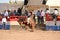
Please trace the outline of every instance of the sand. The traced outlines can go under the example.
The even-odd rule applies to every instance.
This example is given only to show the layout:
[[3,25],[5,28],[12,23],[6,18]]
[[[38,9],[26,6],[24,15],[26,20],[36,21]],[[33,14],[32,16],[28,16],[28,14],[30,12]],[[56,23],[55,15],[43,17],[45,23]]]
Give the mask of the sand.
[[0,40],[60,40],[60,32],[58,31],[45,31],[37,30],[34,32],[30,32],[26,30],[0,30]]

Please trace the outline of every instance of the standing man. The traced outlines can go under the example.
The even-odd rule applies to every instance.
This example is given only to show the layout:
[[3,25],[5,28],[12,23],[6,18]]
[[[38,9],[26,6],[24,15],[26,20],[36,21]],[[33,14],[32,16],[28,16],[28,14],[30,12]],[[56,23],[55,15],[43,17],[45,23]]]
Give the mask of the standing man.
[[38,18],[38,24],[40,24],[40,16],[41,14],[39,9],[38,8],[37,14],[36,14]]
[[8,11],[6,10],[5,9],[4,15],[5,17],[9,17]]
[[57,9],[54,9],[53,20],[54,18],[55,24],[56,26],[56,23],[57,17],[59,13]]
[[28,11],[26,9],[24,13],[26,17],[27,15],[28,17]]
[[5,28],[7,21],[6,17],[4,16],[2,19],[3,30],[4,28],[5,30]]
[[18,8],[17,13],[18,16],[21,16],[22,14],[22,8]]
[[43,10],[41,10],[41,23],[44,23],[44,18],[45,14]]

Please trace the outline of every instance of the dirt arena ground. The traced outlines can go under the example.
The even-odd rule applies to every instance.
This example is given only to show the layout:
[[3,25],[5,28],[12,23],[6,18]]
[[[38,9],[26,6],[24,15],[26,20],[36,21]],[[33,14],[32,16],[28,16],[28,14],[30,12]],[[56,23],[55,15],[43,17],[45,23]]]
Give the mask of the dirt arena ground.
[[17,30],[19,31],[15,30],[0,30],[0,40],[60,40],[60,32],[58,31],[44,31],[38,30],[34,32],[30,32],[25,30]]

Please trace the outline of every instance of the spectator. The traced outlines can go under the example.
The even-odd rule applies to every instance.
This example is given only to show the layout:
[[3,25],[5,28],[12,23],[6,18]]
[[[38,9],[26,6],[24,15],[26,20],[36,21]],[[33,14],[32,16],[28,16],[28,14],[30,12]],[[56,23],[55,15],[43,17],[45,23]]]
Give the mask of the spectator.
[[56,21],[58,14],[59,14],[57,9],[54,9],[53,18],[55,22],[55,26],[56,25]]
[[16,9],[15,11],[14,9],[14,15],[18,14],[17,13]]
[[22,9],[20,8],[18,8],[17,13],[18,16],[21,16],[22,14]]
[[2,19],[3,30],[4,28],[5,30],[5,28],[7,21],[6,17],[4,16]]
[[46,14],[50,14],[50,11],[48,10],[47,9]]
[[24,16],[28,16],[28,11],[26,9],[24,14],[26,15]]
[[34,14],[36,15],[37,14],[37,10],[34,10],[33,13]]
[[40,22],[40,16],[41,14],[39,9],[38,8],[37,14],[36,14],[38,18],[38,25]]
[[11,9],[8,9],[8,14],[10,17],[11,13]]
[[43,10],[41,10],[41,22],[44,23],[44,18],[45,14]]
[[55,16],[56,15],[58,15],[58,10],[56,8],[54,11]]
[[10,16],[8,15],[8,11],[6,10],[5,10],[4,15],[6,17]]
[[53,17],[55,20],[58,14],[58,10],[56,9],[54,9],[53,16]]
[[12,10],[10,15],[13,16],[15,16],[14,11],[15,10]]
[[0,15],[2,15],[2,12],[0,12]]

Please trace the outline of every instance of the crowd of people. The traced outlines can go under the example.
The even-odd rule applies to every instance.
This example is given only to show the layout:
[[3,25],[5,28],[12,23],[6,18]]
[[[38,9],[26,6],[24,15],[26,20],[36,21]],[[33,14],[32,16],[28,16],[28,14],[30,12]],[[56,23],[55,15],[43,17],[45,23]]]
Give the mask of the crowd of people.
[[17,11],[15,10],[10,10],[12,9],[5,10],[2,12],[0,12],[0,22],[2,20],[3,29],[5,29],[6,23],[7,23],[7,19],[9,19],[11,15],[12,16],[20,16],[21,14],[21,9],[19,7]]
[[[47,14],[52,16],[53,20],[55,20],[55,23],[56,23],[57,16],[59,15],[59,11],[56,9],[54,9],[51,13],[49,9],[47,9],[45,10],[47,11],[38,9],[36,10],[31,11],[25,10],[24,15],[27,16],[27,22],[28,24],[25,25],[29,25],[29,24],[29,22],[32,27],[32,31],[34,31],[36,24],[40,24],[44,24],[44,17],[47,17],[45,15]],[[37,22],[38,23],[36,23],[36,22]],[[56,25],[57,24],[55,24],[55,25]],[[27,26],[27,28],[28,28],[28,27]]]
[[[24,22],[24,25],[25,23],[27,30],[29,25],[32,26],[32,31],[34,31],[36,23],[37,22],[39,24],[45,21],[43,20],[44,18],[44,16],[45,14],[43,10],[39,10],[39,8],[37,11],[33,10],[35,11],[31,11],[25,10],[23,14],[22,13],[22,9],[20,8],[17,9],[19,10],[14,10],[8,9],[10,10],[5,10],[5,11],[0,13],[0,16],[4,17],[2,19],[3,26],[4,24],[4,27],[7,21],[6,17],[7,18],[9,18],[11,16],[26,16],[27,18],[26,22]],[[37,21],[36,22],[36,20],[37,20]]]
[[16,16],[20,16],[21,14],[21,8],[18,8],[18,10],[8,9],[7,11],[7,9],[2,12],[0,12],[0,15],[9,16],[15,15]]
[[57,18],[60,14],[58,9],[55,8],[51,13],[48,9],[47,11],[47,15],[48,13],[53,19],[54,22],[55,20],[55,26],[56,24]]
[[[53,17],[52,15],[53,19],[57,19],[56,18],[58,14],[58,10],[56,8],[54,12],[50,12],[47,8],[46,12],[45,10],[41,10],[39,9],[31,11],[27,10],[26,9],[22,15],[22,9],[20,8],[17,9],[19,10],[14,10],[8,9],[10,10],[6,10],[2,13],[1,11],[0,15],[3,16],[2,21],[3,25],[5,25],[6,19],[5,17],[9,18],[9,17],[14,15],[15,16],[23,16],[23,15],[27,17],[27,20],[22,23],[25,24],[25,25],[28,30],[28,26],[31,26],[32,27],[32,31],[36,30],[35,29],[36,24],[42,24],[43,23],[44,25],[44,20],[45,14],[53,15]],[[4,20],[5,20],[5,21],[4,22]]]

